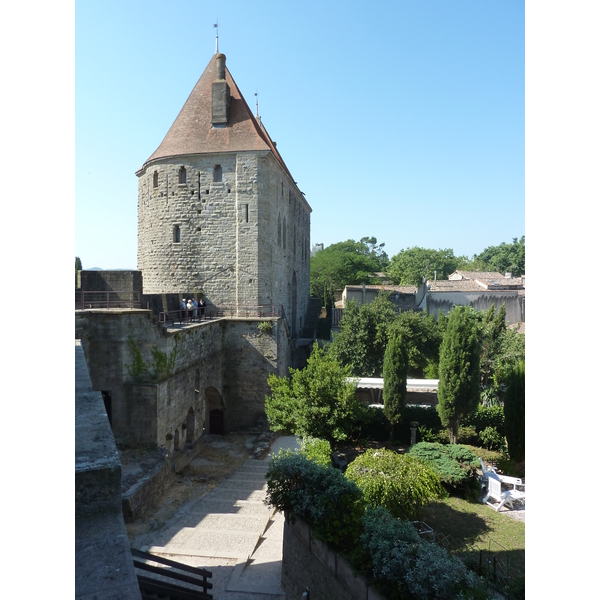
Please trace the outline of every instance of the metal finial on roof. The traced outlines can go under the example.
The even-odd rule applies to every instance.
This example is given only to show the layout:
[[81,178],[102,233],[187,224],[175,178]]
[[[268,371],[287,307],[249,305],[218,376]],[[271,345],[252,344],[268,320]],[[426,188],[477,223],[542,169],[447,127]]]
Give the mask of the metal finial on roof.
[[255,92],[256,104],[256,116],[257,120],[259,118],[258,107],[258,92]]
[[215,53],[217,53],[219,52],[218,47],[218,18],[217,21],[214,25],[214,28],[216,28],[216,48]]

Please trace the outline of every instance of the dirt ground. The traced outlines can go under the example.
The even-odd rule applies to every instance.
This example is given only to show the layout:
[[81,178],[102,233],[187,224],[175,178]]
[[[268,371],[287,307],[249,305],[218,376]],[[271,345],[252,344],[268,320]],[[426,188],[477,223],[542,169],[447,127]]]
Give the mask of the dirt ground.
[[[173,482],[161,498],[157,499],[156,506],[143,517],[131,523],[125,523],[130,544],[134,544],[135,538],[160,528],[171,518],[178,509],[188,502],[202,498],[222,480],[228,477],[249,458],[263,458],[268,451],[269,445],[276,435],[264,432],[260,434],[254,433],[235,433],[224,435],[205,435],[194,451],[194,457],[189,465],[180,472],[173,475]],[[119,450],[123,473],[123,491],[127,490],[146,472],[159,461],[165,460],[162,451]]]

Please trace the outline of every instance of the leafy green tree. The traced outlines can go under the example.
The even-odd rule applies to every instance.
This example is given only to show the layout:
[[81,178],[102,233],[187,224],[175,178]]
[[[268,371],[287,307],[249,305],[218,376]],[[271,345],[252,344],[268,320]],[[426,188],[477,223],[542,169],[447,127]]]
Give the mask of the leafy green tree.
[[508,381],[508,385],[504,397],[504,401],[505,433],[507,441],[510,458],[516,461],[523,461],[525,458],[525,365],[524,361],[520,361],[514,366]]
[[436,250],[416,247],[403,250],[391,258],[387,274],[395,284],[420,286],[424,277],[432,279],[435,271],[438,279],[445,279],[456,270],[459,262],[452,249]]
[[422,311],[403,311],[389,324],[389,336],[396,335],[401,335],[408,354],[408,374],[412,377],[422,378],[429,363],[437,364],[439,357],[439,349],[443,336],[434,317]]
[[310,261],[311,277],[310,283],[311,295],[321,298],[324,304],[331,303],[335,291],[342,289],[347,285],[359,284],[368,279],[371,274],[380,270],[382,256],[380,250],[381,245],[376,246],[376,238],[362,238],[375,241],[371,246],[362,241],[358,242],[351,240],[330,245],[312,256]]
[[340,325],[340,333],[335,336],[328,349],[328,353],[335,357],[340,363],[349,367],[352,374],[357,377],[380,377],[383,370],[383,362],[385,350],[388,342],[388,326],[396,317],[395,307],[387,298],[387,294],[379,294],[371,303],[360,305],[351,301],[344,310]]
[[391,436],[394,437],[394,427],[400,422],[406,396],[407,386],[408,354],[406,346],[403,339],[400,335],[394,335],[388,342],[385,352],[383,368],[383,373],[384,385],[383,389],[384,411],[391,425]]
[[266,414],[272,430],[285,432],[303,437],[310,436],[319,438],[332,442],[342,442],[350,437],[353,423],[359,410],[359,406],[355,396],[355,386],[346,380],[350,375],[350,369],[341,365],[332,355],[325,354],[316,343],[304,369],[290,369],[291,378],[279,377],[273,374],[269,376],[268,383],[271,389],[271,396],[266,397],[265,406]]
[[369,251],[369,255],[377,261],[380,270],[385,270],[389,263],[389,258],[387,254],[383,249],[385,243],[378,243],[377,238],[373,237],[364,237],[359,241],[364,244],[368,247]]
[[522,276],[525,272],[525,235],[519,239],[513,238],[512,244],[502,243],[498,246],[492,246],[488,247],[481,253],[474,256],[474,260],[482,270],[497,271],[501,273],[510,272],[515,276]]
[[458,429],[462,418],[476,409],[479,402],[479,387],[480,333],[476,313],[472,308],[463,306],[455,306],[449,314],[446,331],[440,348],[438,402],[437,409],[443,425],[449,429],[450,443],[456,443],[458,435]]
[[78,271],[82,270],[82,265],[81,261],[79,257],[75,257],[75,286],[77,289],[77,277]]

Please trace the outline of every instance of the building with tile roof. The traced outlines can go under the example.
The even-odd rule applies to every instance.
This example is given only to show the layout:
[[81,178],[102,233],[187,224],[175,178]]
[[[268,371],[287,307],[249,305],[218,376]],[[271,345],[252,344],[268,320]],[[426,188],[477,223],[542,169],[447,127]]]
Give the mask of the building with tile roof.
[[525,321],[525,277],[514,277],[509,273],[503,275],[497,272],[465,271],[459,270],[448,276],[448,280],[427,280],[427,292],[419,307],[437,318],[440,311],[447,313],[456,305],[462,305],[471,306],[479,311],[488,310],[493,303],[497,310],[503,303],[506,308],[506,321],[508,325],[518,324]]
[[232,307],[282,305],[294,338],[300,330],[308,304],[310,284],[310,208],[260,118],[253,114],[225,64],[225,55],[217,52],[210,61],[160,145],[137,172],[138,180],[138,268],[143,274],[143,293],[150,295],[163,294],[202,295],[208,305]]

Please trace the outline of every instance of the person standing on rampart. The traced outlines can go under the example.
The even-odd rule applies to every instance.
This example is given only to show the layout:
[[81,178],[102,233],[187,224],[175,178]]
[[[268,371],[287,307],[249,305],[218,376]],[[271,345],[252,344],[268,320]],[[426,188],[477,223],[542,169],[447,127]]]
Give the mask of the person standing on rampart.
[[193,309],[193,314],[194,320],[196,320],[198,315],[198,303],[196,299],[194,299],[196,298],[192,299]]
[[203,298],[201,298],[199,303],[200,311],[200,319],[204,318],[205,314],[205,304]]

